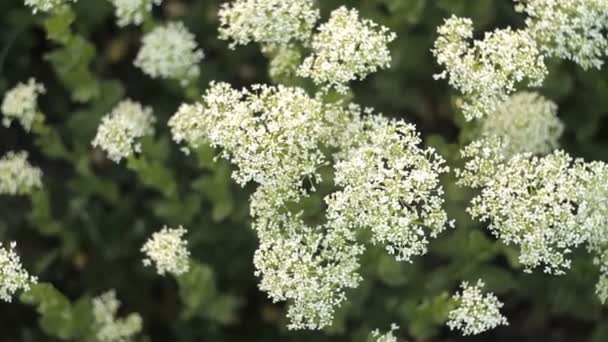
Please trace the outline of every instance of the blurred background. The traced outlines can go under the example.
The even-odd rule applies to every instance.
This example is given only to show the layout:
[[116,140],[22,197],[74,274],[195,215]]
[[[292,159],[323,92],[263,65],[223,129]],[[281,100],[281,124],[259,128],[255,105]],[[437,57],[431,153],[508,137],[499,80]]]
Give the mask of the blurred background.
[[[397,262],[380,248],[369,248],[362,260],[363,284],[347,293],[349,300],[339,309],[333,326],[320,332],[287,331],[283,303],[273,303],[257,287],[252,260],[258,241],[250,226],[247,201],[252,188],[239,188],[230,178],[231,166],[223,161],[213,162],[215,151],[204,147],[193,156],[185,156],[171,140],[166,122],[186,96],[177,82],[150,79],[132,65],[143,31],[138,27],[117,28],[110,2],[103,0],[81,0],[73,6],[76,17],[71,30],[83,39],[65,46],[59,39],[47,39],[47,32],[59,32],[68,20],[44,23],[45,15],[33,16],[20,0],[0,0],[0,94],[33,76],[46,85],[47,92],[39,102],[52,133],[42,136],[26,133],[19,125],[0,129],[0,155],[10,150],[28,150],[32,163],[43,170],[44,190],[30,198],[0,196],[0,242],[17,241],[24,266],[43,281],[51,283],[72,302],[114,289],[123,304],[120,313],[139,312],[144,320],[143,341],[366,341],[372,329],[388,330],[392,321],[401,326],[398,336],[409,341],[608,341],[608,313],[593,293],[598,271],[586,251],[576,251],[572,269],[567,275],[525,274],[517,263],[517,251],[496,241],[464,211],[473,193],[456,187],[450,175],[445,178],[446,210],[458,225],[431,242],[429,254],[416,258],[413,264]],[[471,138],[474,128],[464,122],[454,105],[457,96],[444,81],[434,81],[432,75],[440,72],[430,52],[439,24],[452,14],[473,18],[477,35],[494,28],[523,27],[523,17],[514,12],[512,0],[318,0],[323,20],[340,4],[359,9],[362,16],[387,26],[399,35],[391,45],[393,66],[352,85],[356,102],[393,117],[401,117],[416,124],[428,145],[435,146],[453,166],[459,166],[458,148]],[[584,71],[570,62],[549,60],[550,75],[540,92],[559,104],[559,116],[566,125],[561,147],[578,158],[608,161],[608,69]],[[268,62],[255,44],[230,50],[227,42],[217,39],[219,0],[167,0],[153,12],[157,21],[182,20],[195,35],[205,54],[199,87],[203,91],[211,80],[227,81],[237,87],[272,82],[268,76]],[[144,142],[144,153],[150,162],[142,167],[113,163],[90,145],[102,116],[125,96],[153,107],[157,122],[157,136]],[[444,326],[448,300],[462,280],[474,281],[481,277],[505,304],[503,311],[511,324],[475,337],[461,337]],[[187,278],[158,277],[152,269],[142,267],[140,248],[149,235],[164,225],[187,227],[190,250],[195,263]],[[0,341],[56,341],[61,334],[52,334],[60,323],[48,320],[39,324],[36,308],[16,302],[0,304]],[[309,215],[322,215],[321,199],[313,197],[307,208]]]

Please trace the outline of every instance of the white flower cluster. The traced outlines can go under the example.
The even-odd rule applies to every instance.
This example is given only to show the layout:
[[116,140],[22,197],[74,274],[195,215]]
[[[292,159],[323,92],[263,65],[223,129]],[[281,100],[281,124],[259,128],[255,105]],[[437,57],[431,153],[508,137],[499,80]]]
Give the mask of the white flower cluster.
[[442,208],[443,200],[443,191],[439,181],[439,175],[448,171],[444,161],[433,149],[420,149],[421,140],[413,125],[400,121],[388,120],[378,116],[373,116],[367,120],[369,126],[366,131],[367,141],[364,145],[353,149],[344,160],[338,162],[335,167],[335,184],[344,189],[325,198],[328,205],[328,220],[347,225],[350,229],[371,228],[372,234],[372,243],[384,244],[389,254],[395,255],[398,261],[411,261],[412,256],[426,254],[428,241],[427,236],[436,237],[448,224],[447,216]]
[[137,25],[141,25],[143,22],[146,15],[151,12],[153,5],[160,5],[163,0],[108,0],[115,6],[115,14],[118,26],[124,27],[130,24]]
[[203,51],[199,49],[194,36],[181,22],[172,22],[162,26],[158,27],[145,35],[142,40],[142,46],[137,55],[134,64],[146,74],[153,78],[158,78],[175,79],[180,80],[183,84],[187,84],[200,75],[199,63],[203,59],[204,55]]
[[593,231],[598,228],[598,224],[606,224],[606,199],[597,202],[591,192],[600,182],[608,180],[608,172],[598,172],[599,169],[607,169],[603,163],[594,163],[586,164],[580,160],[574,160],[562,151],[557,151],[544,157],[535,157],[529,154],[518,154],[509,159],[502,154],[505,145],[498,138],[475,141],[462,151],[463,157],[469,159],[466,163],[464,170],[457,170],[460,185],[481,189],[481,194],[474,198],[468,211],[474,218],[489,222],[489,229],[505,243],[519,245],[521,250],[519,260],[528,272],[534,268],[543,265],[546,273],[561,274],[571,265],[568,256],[574,248],[589,241]]
[[219,32],[219,38],[225,40],[232,40],[230,45],[232,49],[237,45],[245,45],[251,42],[255,42],[267,47],[285,46],[297,43],[305,44],[309,41],[314,26],[319,18],[319,11],[315,6],[315,0],[238,0],[224,3],[219,12],[220,25]]
[[469,285],[466,281],[461,284],[462,292],[458,292],[451,298],[458,303],[458,307],[449,312],[447,325],[452,330],[460,330],[464,336],[473,334],[474,335],[493,329],[500,325],[508,325],[507,319],[499,312],[503,305],[494,294],[490,293],[483,294],[482,290],[486,286],[480,278],[474,286]]
[[125,318],[116,318],[117,313],[121,303],[117,300],[115,291],[112,290],[92,299],[92,307],[96,331],[96,338],[101,342],[125,342],[129,341],[142,330],[142,319],[140,315],[136,313],[131,313]]
[[[425,252],[428,236],[434,236],[445,228],[447,218],[441,207],[442,202],[438,174],[448,171],[442,160],[430,149],[424,150],[419,147],[420,139],[413,126],[371,115],[371,110],[364,110],[367,117],[363,118],[361,108],[355,105],[344,106],[340,103],[324,103],[318,98],[310,98],[301,88],[258,85],[239,91],[224,83],[213,83],[199,104],[183,105],[169,122],[174,140],[195,148],[206,141],[222,149],[222,155],[238,166],[233,176],[241,186],[252,180],[260,185],[251,198],[250,208],[260,243],[254,258],[260,288],[276,301],[289,301],[288,318],[292,329],[320,329],[330,324],[335,310],[345,298],[345,289],[358,286],[361,278],[357,271],[364,246],[357,242],[356,235],[360,229],[370,229],[374,236],[372,242],[385,244],[389,252],[404,260]],[[315,184],[321,180],[319,169],[332,161],[322,152],[324,147],[339,149],[333,156],[336,161],[336,182],[343,190],[325,198],[328,208],[326,223],[314,226],[307,223],[301,212],[291,212],[289,206],[316,191]]]
[[143,261],[144,266],[150,266],[154,264],[158,274],[162,276],[168,273],[178,276],[189,271],[189,261],[190,253],[187,247],[187,241],[182,238],[188,232],[182,227],[172,229],[165,226],[159,232],[155,232],[149,240],[145,243],[140,250],[148,256]]
[[521,153],[529,153],[537,155],[547,154],[559,147],[558,141],[564,131],[564,125],[557,116],[557,105],[539,94],[530,92],[519,92],[511,96],[497,107],[495,111],[489,114],[483,119],[481,127],[481,134],[485,136],[496,136],[505,141],[505,149],[503,153],[508,157]]
[[122,158],[126,158],[136,153],[141,152],[141,147],[138,140],[143,137],[154,133],[153,125],[155,121],[151,107],[144,107],[139,103],[128,99],[121,102],[108,114],[102,118],[102,121],[98,128],[97,133],[92,143],[93,147],[98,147],[105,151],[113,162],[119,163]]
[[12,242],[9,249],[2,246],[0,242],[0,300],[8,302],[12,302],[12,297],[17,291],[21,290],[26,292],[30,290],[30,285],[37,283],[37,277],[29,275],[22,265],[19,257],[15,252],[16,243]]
[[16,195],[31,194],[34,190],[42,187],[42,171],[38,168],[31,165],[27,160],[28,156],[27,152],[16,152],[10,151],[0,159],[0,194]]
[[585,69],[594,68],[600,69],[608,53],[608,3],[604,0],[516,0],[516,11],[527,14],[526,25],[532,37],[538,41],[541,49],[548,56],[571,60],[578,64]]
[[320,26],[312,41],[312,55],[304,60],[298,71],[299,76],[311,78],[317,84],[324,84],[335,88],[342,93],[347,91],[347,83],[353,80],[365,78],[368,74],[390,66],[391,58],[387,45],[396,38],[396,35],[387,28],[367,19],[360,19],[358,11],[354,9],[350,10],[344,7],[340,7],[332,12],[329,21]]
[[2,122],[5,127],[9,127],[13,120],[17,120],[23,126],[26,131],[30,131],[38,110],[38,96],[45,93],[45,87],[41,84],[37,82],[34,78],[30,78],[28,83],[20,83],[6,93],[1,108],[4,115]]
[[545,78],[547,71],[544,61],[536,42],[526,30],[513,30],[509,28],[486,33],[483,39],[469,42],[473,37],[473,24],[470,19],[453,16],[437,29],[439,35],[432,51],[439,65],[445,67],[445,71],[435,77],[439,79],[447,78],[450,84],[463,94],[462,110],[466,119],[471,120],[482,117],[496,110],[497,106],[516,90],[516,86],[523,83],[529,86],[540,86]]
[[69,1],[75,2],[78,0],[25,0],[25,5],[31,7],[34,14],[38,12],[38,11],[43,12],[47,12],[58,6],[63,4]]
[[383,334],[377,329],[373,331],[372,332],[372,336],[375,342],[398,342],[397,337],[393,336],[394,331],[398,330],[399,328],[398,324],[393,323],[392,322],[390,331],[387,332]]

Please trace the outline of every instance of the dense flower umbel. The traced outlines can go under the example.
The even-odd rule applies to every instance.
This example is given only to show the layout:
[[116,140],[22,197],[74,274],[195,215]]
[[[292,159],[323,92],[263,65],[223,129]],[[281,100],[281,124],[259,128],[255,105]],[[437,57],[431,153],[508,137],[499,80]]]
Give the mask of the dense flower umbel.
[[187,241],[182,238],[188,232],[182,227],[172,229],[165,226],[161,231],[153,233],[152,237],[144,244],[141,250],[147,256],[143,261],[143,265],[148,266],[154,264],[158,274],[162,276],[168,273],[178,276],[189,270],[189,259],[190,253],[187,248]]
[[537,40],[541,49],[549,56],[571,60],[578,64],[585,69],[592,68],[601,68],[608,53],[608,2],[604,0],[516,0],[516,10],[527,14],[526,24],[531,36]]
[[482,117],[495,111],[498,105],[505,100],[507,96],[515,91],[518,84],[524,83],[530,86],[540,86],[545,78],[547,71],[544,61],[536,42],[527,31],[521,30],[514,31],[509,28],[486,33],[483,40],[476,40],[470,43],[473,36],[473,24],[470,19],[453,16],[437,29],[439,36],[435,43],[433,51],[439,65],[444,67],[445,71],[435,77],[439,79],[447,78],[450,84],[463,94],[462,112],[467,120]]
[[461,331],[463,335],[478,334],[488,330],[493,329],[500,325],[508,325],[507,319],[499,312],[503,305],[491,292],[484,295],[482,291],[485,285],[482,280],[478,280],[476,285],[472,286],[467,282],[461,283],[462,292],[457,292],[452,299],[458,303],[458,307],[449,312],[449,318],[447,324],[450,329],[456,329]]
[[16,152],[10,151],[0,159],[0,194],[17,195],[29,194],[42,187],[41,176],[42,178],[42,173],[40,169],[32,166],[27,160],[28,156],[27,152]]
[[121,160],[141,151],[141,147],[138,140],[142,137],[153,134],[154,130],[153,126],[155,119],[152,115],[152,109],[149,107],[144,107],[139,103],[128,99],[121,102],[108,114],[102,118],[102,121],[98,128],[97,133],[92,143],[93,147],[98,147],[105,151],[110,159],[117,163]]
[[203,50],[199,49],[194,36],[181,22],[172,22],[162,26],[158,27],[144,36],[142,40],[142,46],[137,55],[134,64],[146,74],[153,78],[175,79],[180,80],[183,84],[187,84],[193,79],[199,76],[200,72],[199,64],[204,56]]
[[310,78],[317,84],[323,84],[333,87],[342,92],[346,92],[348,81],[365,78],[368,74],[390,66],[391,58],[387,45],[396,38],[396,35],[387,28],[367,19],[360,19],[358,11],[354,9],[350,10],[344,7],[332,11],[329,21],[321,25],[313,38],[312,45],[313,54],[304,60],[298,71],[301,76]]
[[314,26],[319,18],[319,11],[315,6],[315,0],[237,0],[224,3],[219,12],[220,23],[219,34],[219,39],[232,40],[229,47],[233,48],[237,45],[245,45],[251,42],[255,42],[267,47],[274,47],[290,45],[295,43],[308,44]]
[[38,12],[38,11],[45,12],[49,11],[56,7],[65,3],[71,2],[75,2],[78,0],[25,0],[25,5],[31,7],[34,14]]
[[118,26],[126,26],[130,24],[138,25],[142,24],[146,15],[151,12],[153,5],[160,5],[163,0],[109,0],[115,6],[115,14]]
[[449,170],[444,164],[444,160],[431,149],[423,149],[419,147],[421,140],[413,125],[407,124],[402,121],[387,120],[379,116],[373,116],[368,119],[365,144],[352,150],[344,159],[336,164],[335,182],[342,190],[333,194],[326,199],[328,206],[328,220],[345,224],[351,229],[370,228],[372,232],[372,242],[385,245],[387,251],[401,261],[411,261],[412,256],[420,255],[426,253],[428,241],[427,237],[436,237],[448,224],[447,216],[443,209],[442,188],[439,182],[439,175]]
[[373,331],[372,332],[372,336],[375,342],[398,342],[397,338],[393,335],[394,332],[399,329],[398,325],[394,323],[391,324],[391,329],[387,332],[383,334],[377,329]]
[[45,93],[45,87],[41,84],[37,82],[34,78],[30,78],[27,83],[20,83],[5,94],[2,106],[2,112],[4,115],[2,122],[5,127],[9,127],[14,119],[16,120],[22,125],[26,131],[30,131],[36,115],[38,111],[38,96]]
[[463,170],[457,170],[460,185],[481,189],[481,194],[474,198],[468,211],[474,218],[489,222],[489,229],[505,243],[519,245],[521,250],[519,260],[527,271],[542,265],[547,273],[561,274],[571,265],[568,256],[572,249],[588,240],[590,233],[601,217],[602,211],[592,211],[593,202],[589,200],[588,188],[592,165],[586,164],[579,160],[575,160],[560,150],[541,158],[525,154],[517,155],[509,159],[502,154],[503,146],[499,139],[487,139],[474,142],[462,151],[462,156],[468,160]]
[[132,338],[142,330],[142,319],[140,315],[136,313],[131,313],[125,318],[116,318],[117,313],[121,303],[117,300],[115,291],[111,290],[93,299],[92,302],[93,315],[96,332],[96,338],[101,342],[124,342],[131,341]]
[[481,135],[494,135],[500,137],[505,143],[504,154],[509,157],[519,153],[529,153],[537,155],[542,155],[550,153],[559,146],[558,141],[564,129],[564,125],[557,116],[557,105],[551,101],[536,93],[526,92],[521,92],[512,95],[504,102],[497,107],[495,111],[491,113],[482,120]]
[[31,284],[35,284],[37,282],[37,278],[28,274],[28,273],[23,267],[19,257],[15,252],[16,243],[13,241],[8,249],[2,246],[0,242],[0,300],[8,302],[12,302],[12,297],[18,290],[29,291]]

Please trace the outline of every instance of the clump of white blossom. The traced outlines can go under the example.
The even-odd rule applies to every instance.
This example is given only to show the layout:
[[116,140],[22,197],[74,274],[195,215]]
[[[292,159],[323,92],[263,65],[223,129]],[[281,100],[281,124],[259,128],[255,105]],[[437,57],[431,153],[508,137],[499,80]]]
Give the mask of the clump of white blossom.
[[251,42],[255,42],[267,47],[285,46],[299,43],[305,45],[309,42],[312,31],[320,15],[314,0],[235,0],[223,4],[218,14],[220,19],[219,38],[225,40],[231,40],[230,47],[233,48],[237,45],[245,45]]
[[390,67],[391,55],[387,45],[395,39],[396,35],[387,28],[367,19],[360,19],[358,11],[354,9],[349,10],[343,6],[332,12],[328,22],[321,25],[313,37],[312,44],[312,55],[305,59],[298,70],[300,76],[311,78],[317,84],[322,84],[336,88],[339,92],[347,92],[346,84],[351,81],[365,78],[368,74],[384,68]]
[[546,273],[563,274],[565,269],[570,268],[570,260],[568,256],[574,248],[586,242],[598,221],[602,219],[602,211],[594,210],[594,201],[590,199],[588,190],[593,164],[586,164],[581,160],[575,160],[562,151],[557,151],[544,157],[538,157],[527,154],[520,154],[508,159],[503,153],[505,143],[494,137],[473,142],[462,151],[462,155],[467,161],[463,170],[457,170],[460,185],[480,189],[481,193],[471,201],[471,205],[467,210],[476,219],[489,223],[489,230],[505,243],[518,245],[521,249],[519,260],[528,272],[539,266],[543,266]]
[[153,233],[151,237],[143,246],[140,250],[148,256],[143,260],[143,265],[148,266],[155,265],[158,274],[162,276],[168,273],[178,276],[189,271],[189,261],[190,253],[187,247],[187,241],[182,237],[188,232],[181,226],[176,229],[169,228],[165,226],[158,232]]
[[557,105],[539,94],[531,92],[520,92],[510,96],[507,100],[500,104],[494,112],[488,114],[483,120],[481,127],[481,134],[488,136],[494,135],[505,141],[503,153],[508,157],[521,153],[529,153],[537,155],[547,154],[559,147],[558,141],[564,130],[563,124],[557,115]]
[[70,1],[75,2],[78,0],[25,0],[25,5],[31,7],[34,14],[38,12],[38,11],[43,12],[47,12],[58,6],[66,3]]
[[377,329],[373,331],[372,332],[372,336],[375,342],[398,342],[397,338],[393,333],[399,329],[398,325],[394,323],[392,323],[389,331],[383,334]]
[[101,342],[124,342],[129,341],[142,330],[142,319],[140,315],[136,313],[131,313],[125,318],[117,318],[116,316],[121,304],[119,300],[117,300],[115,291],[112,290],[92,299],[92,307],[97,340]]
[[7,302],[12,302],[12,296],[19,290],[26,292],[30,290],[30,285],[37,283],[37,277],[29,275],[29,273],[23,268],[19,256],[15,253],[16,243],[11,241],[9,248],[3,247],[1,242],[0,245],[0,300]]
[[20,83],[6,93],[1,108],[4,115],[2,122],[5,127],[9,127],[14,120],[18,121],[23,126],[26,131],[30,131],[38,110],[38,96],[45,93],[45,86],[37,82],[34,78],[30,78],[27,83]]
[[38,168],[31,165],[27,160],[28,156],[27,152],[18,152],[10,151],[0,159],[0,194],[16,195],[31,194],[34,190],[42,187],[42,171]]
[[278,80],[282,78],[289,78],[295,76],[302,57],[302,53],[298,49],[283,47],[271,50],[272,56],[269,65],[269,75],[274,80]]
[[[365,247],[356,240],[359,229],[369,229],[374,234],[372,243],[382,243],[399,259],[407,260],[426,251],[427,238],[434,236],[447,226],[447,218],[441,207],[442,190],[438,180],[439,174],[448,170],[432,149],[423,149],[418,146],[421,141],[413,126],[398,121],[384,119],[353,104],[323,102],[320,97],[309,97],[304,90],[295,87],[254,85],[251,89],[236,90],[226,83],[212,83],[200,103],[182,105],[169,122],[174,140],[194,149],[206,142],[221,149],[221,155],[230,160],[239,168],[232,175],[241,186],[252,180],[260,185],[251,198],[250,208],[260,243],[254,258],[260,289],[268,293],[274,301],[288,301],[289,329],[320,329],[331,324],[335,310],[345,299],[345,289],[357,287],[362,277],[358,274],[359,258]],[[326,198],[328,209],[325,223],[312,225],[305,221],[302,212],[292,212],[288,207],[316,191],[315,185],[322,180],[318,169],[330,164],[332,160],[336,161],[336,182],[343,190]],[[338,150],[329,157],[323,151],[323,147]]]
[[483,39],[470,42],[473,37],[473,24],[470,19],[453,16],[438,28],[438,36],[432,51],[439,65],[445,68],[443,72],[435,76],[437,80],[447,78],[450,84],[461,92],[464,98],[461,105],[464,116],[468,120],[479,118],[495,111],[498,105],[504,101],[508,95],[516,91],[516,87],[521,84],[534,87],[541,85],[547,73],[543,57],[535,40],[526,30],[513,30],[509,28],[486,32]]
[[527,15],[526,23],[528,31],[533,38],[537,40],[542,51],[548,56],[571,60],[585,69],[594,68],[600,69],[608,53],[608,3],[604,0],[516,0],[516,10]]
[[500,313],[500,309],[503,307],[503,303],[499,301],[495,295],[491,293],[483,294],[483,288],[486,286],[480,278],[475,285],[471,285],[466,281],[461,284],[462,292],[457,292],[452,298],[458,305],[458,307],[449,312],[447,325],[452,330],[460,330],[464,336],[469,335],[475,335],[495,328],[501,325],[508,325],[507,319]]
[[146,74],[153,78],[178,79],[184,84],[188,84],[193,79],[199,76],[200,72],[199,64],[204,56],[203,50],[199,49],[194,35],[186,28],[182,22],[171,22],[163,26],[159,26],[145,35],[142,40],[142,46],[138,53],[134,62],[135,66],[139,68]]
[[367,142],[361,146],[352,150],[345,159],[338,162],[335,166],[335,184],[343,189],[326,198],[328,206],[328,218],[330,222],[334,220],[346,225],[351,229],[370,228],[372,232],[372,242],[385,245],[386,250],[400,261],[411,261],[412,256],[425,254],[427,250],[428,237],[435,237],[449,225],[447,215],[442,208],[443,200],[443,191],[438,177],[449,170],[444,161],[432,148],[424,149],[420,148],[421,140],[413,125],[401,121],[384,119],[380,116],[371,116],[368,121]]
[[118,164],[121,159],[129,157],[135,153],[141,152],[140,138],[154,133],[153,125],[155,121],[151,108],[142,106],[140,103],[128,99],[122,101],[108,114],[102,118],[102,121],[98,128],[97,133],[92,143],[93,147],[98,147],[105,151],[110,159]]
[[163,0],[108,0],[115,6],[115,14],[118,26],[124,27],[130,24],[137,25],[141,25],[143,22],[146,15],[151,12],[153,5],[160,5]]

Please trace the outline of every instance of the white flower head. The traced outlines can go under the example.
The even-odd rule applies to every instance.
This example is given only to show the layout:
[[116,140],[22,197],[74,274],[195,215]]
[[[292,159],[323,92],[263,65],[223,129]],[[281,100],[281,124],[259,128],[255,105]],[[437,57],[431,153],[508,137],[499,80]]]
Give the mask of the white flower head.
[[526,30],[513,30],[509,28],[487,32],[482,40],[475,40],[471,45],[470,41],[473,36],[473,24],[470,19],[453,16],[437,29],[439,36],[436,40],[432,51],[439,65],[445,68],[444,72],[434,77],[438,79],[447,78],[452,86],[460,91],[463,96],[462,110],[466,119],[471,120],[482,117],[495,111],[497,106],[506,99],[508,95],[516,91],[516,87],[521,84],[529,86],[540,86],[545,78],[547,71],[544,60],[536,42]]
[[143,246],[140,250],[148,256],[143,259],[143,265],[148,266],[155,265],[158,274],[162,276],[168,273],[178,276],[189,270],[189,259],[190,253],[187,247],[187,241],[182,238],[188,232],[182,227],[172,229],[165,226],[158,232],[153,233],[151,237]]
[[4,115],[2,122],[5,127],[9,127],[14,119],[17,121],[23,126],[25,130],[29,132],[35,119],[35,117],[38,111],[38,96],[45,93],[45,87],[41,84],[37,82],[34,78],[30,78],[27,83],[20,83],[5,94],[2,106],[2,112]]
[[12,296],[19,290],[26,292],[30,290],[30,285],[37,283],[37,278],[28,274],[28,273],[23,267],[19,257],[15,252],[16,243],[13,241],[8,249],[2,246],[0,242],[0,300],[8,302],[12,302]]
[[319,17],[319,11],[315,6],[315,0],[238,0],[224,3],[219,12],[220,23],[219,38],[225,40],[232,40],[230,47],[233,48],[237,45],[245,45],[251,42],[255,42],[265,46],[284,46],[299,43],[305,44],[309,41],[313,28]]
[[332,12],[328,22],[321,25],[312,40],[312,55],[305,59],[298,70],[300,76],[311,78],[317,84],[324,84],[331,87],[335,87],[339,92],[347,92],[347,83],[357,79],[362,80],[369,74],[381,69],[390,67],[391,55],[387,45],[395,39],[396,35],[387,28],[367,19],[360,19],[358,11],[354,9],[350,10],[344,7],[340,7]]
[[145,35],[142,40],[142,46],[137,55],[134,64],[146,74],[153,78],[178,79],[185,85],[200,74],[199,64],[204,56],[203,50],[199,49],[194,35],[186,28],[182,22],[171,22],[163,26],[158,27]]
[[132,313],[124,318],[117,318],[116,316],[121,304],[119,300],[117,300],[115,291],[112,290],[92,299],[93,313],[97,339],[101,342],[125,342],[130,340],[142,330],[142,319],[140,315],[136,313]]
[[501,325],[508,325],[507,319],[499,312],[503,305],[494,294],[490,293],[484,294],[482,291],[485,285],[481,278],[474,287],[467,282],[461,283],[462,292],[457,292],[452,299],[458,303],[458,307],[449,312],[449,318],[447,324],[451,330],[460,330],[464,336],[473,334],[474,335],[493,329]]
[[25,5],[31,7],[34,14],[38,12],[38,11],[43,12],[47,12],[58,6],[66,3],[70,1],[75,2],[78,0],[25,0]]
[[537,40],[544,53],[551,57],[556,57],[573,61],[585,69],[594,68],[600,69],[608,55],[608,3],[604,0],[516,0],[516,11],[524,13],[528,16],[526,20],[527,30],[533,38]]
[[110,159],[118,164],[121,160],[141,151],[139,139],[143,137],[154,133],[153,125],[155,121],[151,107],[144,107],[139,103],[128,99],[121,102],[108,114],[102,118],[102,121],[98,128],[97,133],[92,143],[93,147],[98,147],[105,151]]
[[519,260],[527,272],[539,266],[544,266],[545,273],[562,274],[571,266],[568,255],[572,253],[573,249],[587,241],[598,216],[590,213],[588,202],[586,198],[589,173],[588,166],[580,160],[574,160],[562,151],[557,151],[544,157],[538,157],[527,154],[516,155],[509,159],[502,153],[504,146],[498,138],[489,138],[471,143],[460,153],[467,160],[463,170],[457,170],[458,185],[481,189],[480,194],[473,199],[467,211],[476,219],[489,223],[488,229],[506,244],[514,244],[520,247]]
[[16,152],[10,151],[0,159],[0,194],[16,195],[31,194],[34,190],[42,187],[42,171],[38,168],[31,165],[27,160],[28,156],[27,152]]
[[557,105],[551,101],[536,93],[526,92],[520,92],[510,96],[506,101],[502,103],[491,113],[483,119],[481,127],[481,134],[498,136],[505,141],[505,147],[504,154],[509,157],[519,153],[529,153],[537,155],[549,154],[559,146],[558,141],[564,130],[564,125],[557,116]]
[[141,25],[143,22],[146,15],[151,12],[153,5],[160,5],[163,0],[109,0],[115,6],[115,14],[118,26],[124,27],[130,24],[137,25]]
[[373,331],[372,332],[372,336],[375,342],[398,342],[397,338],[393,333],[399,329],[398,325],[394,323],[392,323],[389,331],[383,334],[377,329]]
[[336,164],[335,183],[344,189],[327,197],[329,222],[342,222],[352,228],[370,228],[372,232],[372,243],[383,244],[388,252],[401,261],[411,261],[412,256],[425,254],[427,250],[428,237],[435,237],[448,226],[451,225],[443,208],[443,191],[438,177],[449,170],[444,164],[444,160],[431,149],[420,149],[421,140],[413,125],[400,121],[388,120],[378,116],[371,116],[368,122],[367,141],[361,146],[352,150],[344,159]]

